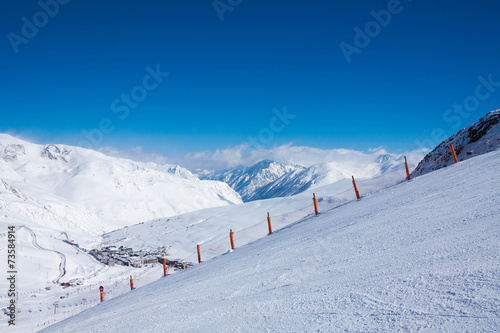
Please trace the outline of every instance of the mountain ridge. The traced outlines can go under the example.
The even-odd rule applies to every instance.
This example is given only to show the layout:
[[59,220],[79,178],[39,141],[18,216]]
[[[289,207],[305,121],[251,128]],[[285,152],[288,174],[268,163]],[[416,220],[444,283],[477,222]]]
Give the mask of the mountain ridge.
[[[8,186],[7,193],[13,193],[12,189],[40,202],[46,201],[45,207],[49,207],[48,202],[60,201],[88,212],[92,219],[101,221],[104,230],[128,225],[158,217],[172,216],[198,209],[241,203],[241,197],[225,183],[200,179],[180,166],[138,162],[126,159],[110,157],[99,152],[77,147],[57,144],[38,145],[0,133],[0,177]],[[13,206],[5,195],[2,199],[4,208]],[[32,201],[24,201],[26,212],[31,210]],[[77,215],[75,219],[87,219],[81,215]],[[75,226],[86,224],[75,221]],[[17,207],[18,212],[23,210]]]
[[349,163],[337,162],[320,162],[307,167],[292,163],[286,164],[270,160],[262,160],[248,167],[241,166],[214,172],[204,175],[201,179],[211,179],[225,182],[241,195],[244,202],[280,197],[291,196],[312,188],[336,182],[354,176],[362,178],[371,178],[394,170],[403,166],[403,159],[386,153],[374,156],[366,166],[353,166]]
[[453,144],[457,157],[458,161],[463,161],[468,159],[500,148],[500,108],[489,112],[476,122],[469,126],[462,129],[438,145],[423,158],[412,173],[412,176],[419,176],[453,164],[454,162],[450,150],[450,144]]

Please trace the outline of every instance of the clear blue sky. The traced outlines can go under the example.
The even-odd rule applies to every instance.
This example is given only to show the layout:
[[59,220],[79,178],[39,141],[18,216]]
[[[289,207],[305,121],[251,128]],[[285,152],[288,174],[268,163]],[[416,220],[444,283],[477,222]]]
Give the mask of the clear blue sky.
[[[40,142],[57,142],[75,145],[86,139],[82,132],[98,128],[101,120],[107,118],[114,130],[103,134],[98,146],[111,146],[123,149],[140,146],[147,150],[156,149],[167,155],[239,145],[269,126],[275,108],[287,107],[287,112],[296,115],[284,129],[273,134],[273,139],[262,142],[264,147],[283,144],[288,142],[321,148],[348,148],[363,150],[382,145],[391,150],[408,150],[418,148],[415,140],[429,139],[433,128],[440,128],[448,135],[465,126],[477,120],[488,111],[500,107],[500,87],[494,87],[488,96],[486,88],[480,89],[481,99],[468,118],[450,112],[451,123],[442,119],[445,111],[475,95],[479,75],[499,83],[500,26],[498,22],[499,1],[444,1],[402,0],[397,8],[386,1],[305,1],[220,0],[232,9],[224,11],[222,21],[212,1],[75,1],[61,4],[53,17],[38,13],[42,10],[37,1],[2,1],[0,13],[1,42],[0,47],[0,78],[1,114],[0,131],[30,136]],[[355,27],[365,30],[366,24],[375,20],[370,11],[380,12],[389,8],[393,10],[390,23],[385,26],[370,24],[372,37],[368,45],[359,48],[348,64],[340,46],[342,42],[355,46]],[[169,73],[157,87],[153,79],[146,82],[152,90],[122,120],[123,112],[113,112],[112,103],[118,99],[114,110],[125,105],[119,98],[135,89],[136,96],[144,91],[143,79],[148,73],[146,67],[156,68],[158,63],[161,71]],[[35,35],[25,27],[28,38],[23,37],[24,16],[30,24],[36,21],[40,27]],[[50,4],[56,0],[41,0]]]

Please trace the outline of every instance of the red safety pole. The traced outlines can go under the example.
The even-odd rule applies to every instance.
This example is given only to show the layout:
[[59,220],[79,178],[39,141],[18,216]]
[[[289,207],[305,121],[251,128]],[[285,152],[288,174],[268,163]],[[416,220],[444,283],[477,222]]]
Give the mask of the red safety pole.
[[132,291],[134,288],[133,279],[131,274],[130,277],[130,287]]
[[269,212],[267,214],[268,227],[269,233],[268,233],[269,235],[272,234],[272,229],[271,220]]
[[319,214],[318,213],[318,209],[317,200],[315,196],[315,193],[313,193],[313,199],[314,207],[315,215]]
[[356,182],[353,176],[352,175],[352,180],[356,196],[356,197],[359,201],[360,198],[360,195],[358,190]]
[[405,165],[407,177],[407,180],[410,180],[411,176],[410,175],[409,167],[406,156],[404,157],[405,159]]
[[230,237],[231,249],[233,250],[235,248],[234,244],[234,240],[233,236],[234,232],[233,234],[232,229],[230,229]]
[[163,258],[163,266],[164,278],[167,274],[166,259],[167,258]]
[[200,245],[197,245],[198,258],[198,262],[201,263],[201,256]]
[[103,294],[103,290],[104,290],[103,286],[101,286],[99,287],[100,293],[100,300],[102,303],[104,299]]
[[452,156],[454,161],[454,163],[458,163],[458,161],[455,150],[453,144],[449,144],[451,145],[449,146],[451,151]]

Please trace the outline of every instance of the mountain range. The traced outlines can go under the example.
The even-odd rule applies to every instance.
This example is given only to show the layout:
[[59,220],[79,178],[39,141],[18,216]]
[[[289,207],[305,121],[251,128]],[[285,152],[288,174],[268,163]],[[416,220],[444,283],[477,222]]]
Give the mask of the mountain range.
[[32,221],[63,230],[79,229],[92,233],[107,231],[154,218],[176,215],[204,208],[242,203],[240,195],[223,182],[202,180],[184,168],[172,165],[159,165],[152,163],[144,163],[106,156],[98,152],[81,148],[55,144],[43,145],[34,144],[0,133],[0,209],[5,213],[18,214],[20,219]]
[[332,183],[354,176],[361,178],[372,178],[394,170],[403,166],[404,160],[402,156],[398,157],[389,154],[373,155],[371,160],[363,165],[352,165],[347,154],[345,160],[317,163],[307,167],[292,163],[286,164],[269,160],[263,160],[249,167],[238,167],[214,172],[204,175],[201,179],[218,180],[226,183],[239,193],[245,202],[279,197],[291,196],[305,191],[305,190]]

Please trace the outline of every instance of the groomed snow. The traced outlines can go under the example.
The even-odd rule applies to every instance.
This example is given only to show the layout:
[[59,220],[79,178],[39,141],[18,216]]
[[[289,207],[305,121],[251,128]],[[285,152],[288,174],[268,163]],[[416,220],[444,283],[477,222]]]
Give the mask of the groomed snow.
[[291,225],[275,233],[196,266],[115,298],[48,328],[43,332],[213,332],[275,332],[333,331],[364,332],[406,331],[491,332],[500,330],[500,177],[498,170],[500,151],[482,155],[394,186]]

